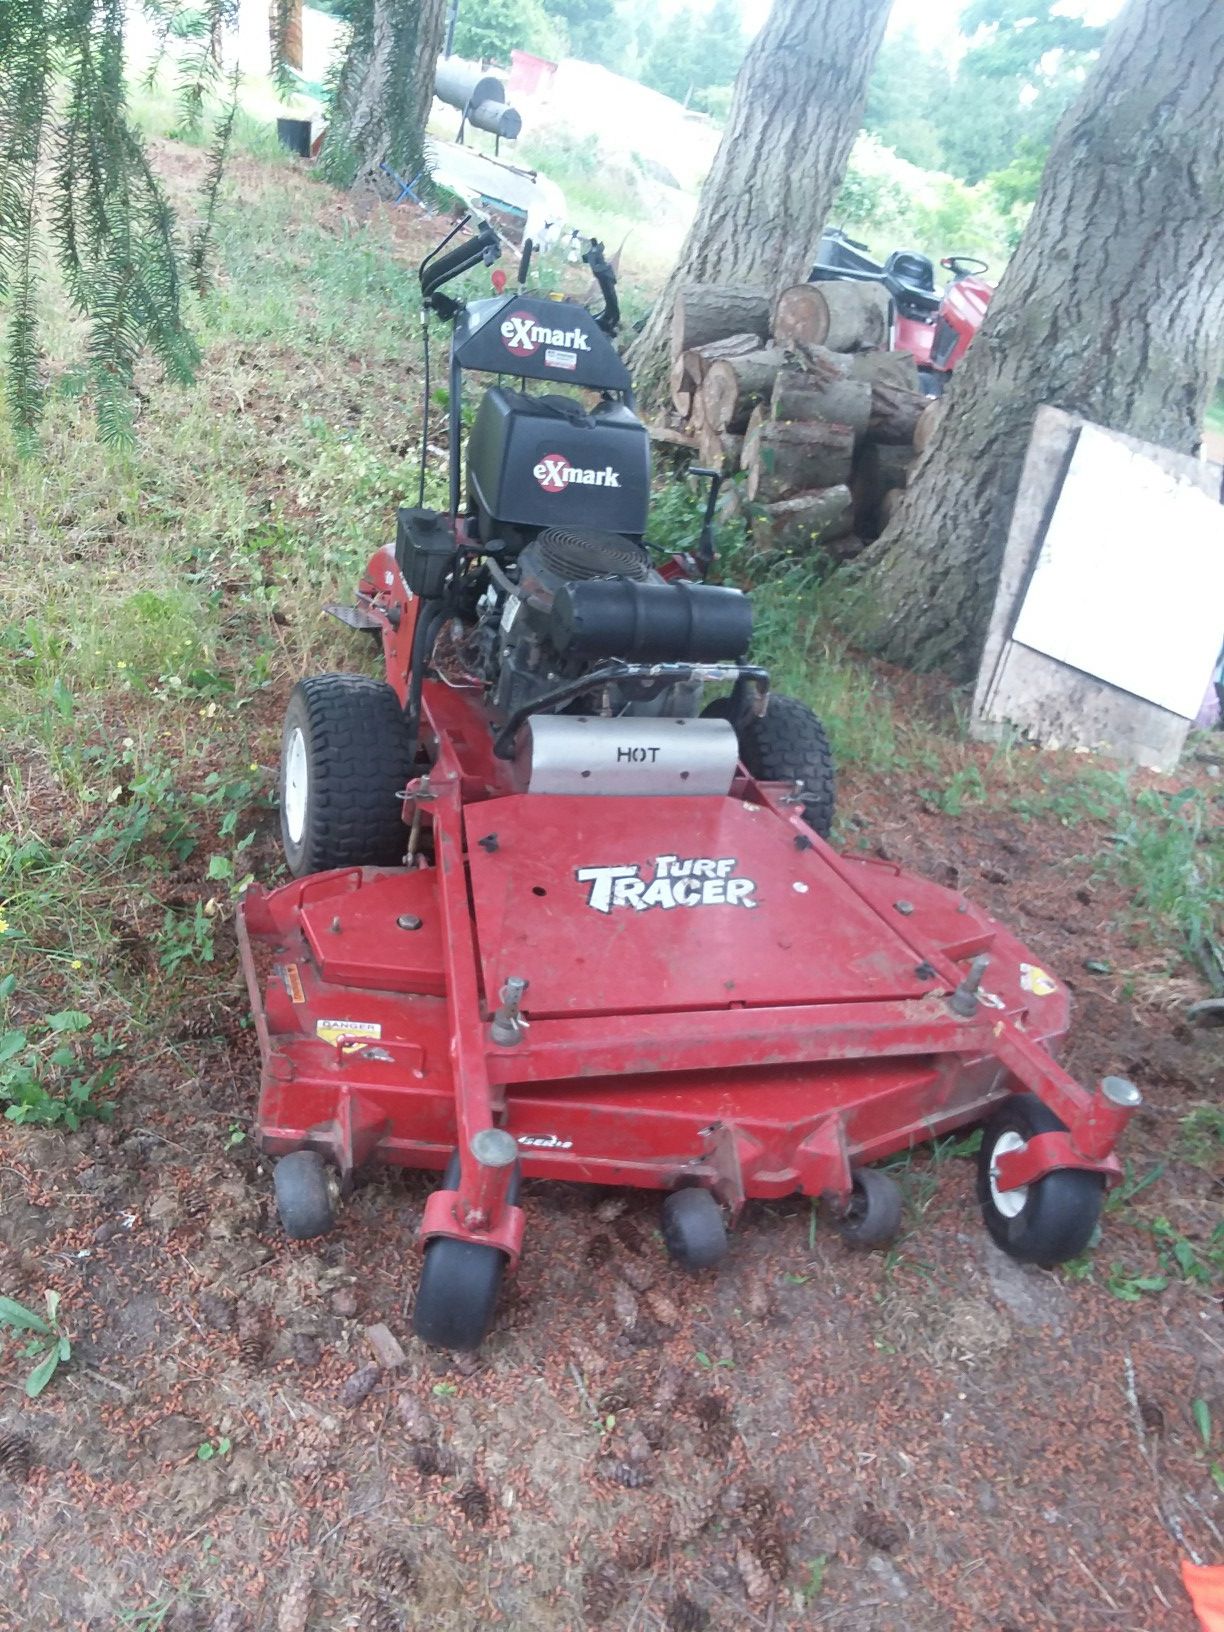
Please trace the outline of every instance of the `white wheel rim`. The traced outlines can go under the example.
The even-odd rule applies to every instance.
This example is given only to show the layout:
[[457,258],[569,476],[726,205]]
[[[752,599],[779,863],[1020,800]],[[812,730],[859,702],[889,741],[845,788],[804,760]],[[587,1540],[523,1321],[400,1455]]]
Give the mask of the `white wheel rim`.
[[308,768],[306,747],[302,730],[294,727],[287,744],[284,757],[283,806],[287,832],[292,843],[299,844],[302,840],[305,828],[308,796]]
[[1028,1185],[1001,1191],[998,1185],[999,1157],[1027,1149],[1027,1141],[1017,1132],[1009,1130],[1003,1132],[995,1142],[990,1156],[989,1183],[992,1202],[997,1212],[1002,1216],[1009,1219],[1016,1217],[1024,1208],[1028,1194]]

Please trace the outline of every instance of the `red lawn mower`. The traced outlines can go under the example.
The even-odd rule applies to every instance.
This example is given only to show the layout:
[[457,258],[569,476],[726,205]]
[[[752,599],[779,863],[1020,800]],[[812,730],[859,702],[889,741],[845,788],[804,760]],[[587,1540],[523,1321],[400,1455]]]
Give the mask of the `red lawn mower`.
[[[884,1244],[901,1224],[900,1190],[873,1161],[985,1119],[978,1191],[989,1232],[1014,1257],[1049,1264],[1083,1251],[1117,1166],[1112,1147],[1140,1095],[1121,1078],[1088,1092],[1054,1063],[1068,1020],[1068,994],[1005,929],[960,895],[830,847],[834,770],[821,722],[750,661],[751,602],[735,589],[708,584],[712,504],[694,558],[651,554],[649,444],[615,347],[615,279],[596,245],[588,254],[607,301],[602,314],[525,292],[527,250],[516,291],[466,302],[442,286],[499,254],[487,224],[448,252],[446,239],[420,267],[424,306],[451,321],[449,513],[401,508],[395,540],[373,554],[342,620],[378,639],[384,678],[332,673],[302,680],[290,699],[283,734],[280,819],[291,882],[245,893],[237,922],[263,1061],[257,1137],[273,1156],[279,1217],[292,1238],[322,1234],[356,1172],[377,1161],[444,1173],[424,1212],[414,1331],[451,1349],[478,1346],[524,1238],[523,1177],[660,1191],[666,1249],[694,1271],[715,1265],[747,1197],[822,1196],[851,1243]],[[500,377],[483,393],[462,458],[462,379],[469,370]]]
[[914,251],[893,251],[882,264],[869,256],[866,245],[852,239],[839,228],[825,229],[808,281],[851,280],[879,282],[889,291],[893,312],[891,346],[912,353],[924,393],[939,397],[981,325],[994,290],[981,276],[989,269],[985,261],[959,256],[944,257],[939,264],[952,275],[942,293],[936,292],[934,267],[929,257]]

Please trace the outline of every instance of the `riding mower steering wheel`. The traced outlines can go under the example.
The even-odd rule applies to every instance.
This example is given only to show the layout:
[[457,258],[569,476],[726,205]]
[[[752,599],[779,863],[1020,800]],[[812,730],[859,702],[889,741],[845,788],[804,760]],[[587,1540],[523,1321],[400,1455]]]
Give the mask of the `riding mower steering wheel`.
[[942,258],[940,263],[942,267],[952,272],[954,277],[958,278],[974,274],[984,274],[988,269],[988,263],[980,259],[969,257],[950,256]]

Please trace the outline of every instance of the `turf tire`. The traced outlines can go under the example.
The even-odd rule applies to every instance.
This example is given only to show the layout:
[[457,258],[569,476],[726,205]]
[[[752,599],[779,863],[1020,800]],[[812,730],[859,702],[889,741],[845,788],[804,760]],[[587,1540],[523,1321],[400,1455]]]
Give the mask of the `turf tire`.
[[278,1214],[286,1235],[295,1240],[311,1239],[328,1233],[335,1223],[334,1200],[327,1164],[316,1151],[300,1150],[286,1155],[276,1163],[273,1178]]
[[290,871],[298,877],[336,867],[396,865],[403,860],[407,838],[400,797],[409,777],[409,732],[397,698],[389,685],[365,675],[332,674],[305,678],[294,688],[286,714],[281,752],[280,805],[282,842]]
[[803,819],[822,837],[827,838],[832,826],[835,802],[835,770],[830,746],[821,721],[805,704],[788,696],[770,692],[765,714],[751,716],[739,726],[740,754],[749,774],[760,781],[803,782]]
[[713,1267],[726,1255],[728,1245],[726,1228],[721,1209],[710,1191],[699,1187],[688,1187],[670,1193],[663,1202],[661,1228],[665,1249],[682,1268],[695,1271]]
[[900,1230],[902,1218],[902,1194],[899,1186],[889,1174],[872,1167],[853,1170],[851,1196],[846,1212],[838,1222],[838,1232],[844,1241],[853,1246],[867,1248],[887,1246],[895,1239]]

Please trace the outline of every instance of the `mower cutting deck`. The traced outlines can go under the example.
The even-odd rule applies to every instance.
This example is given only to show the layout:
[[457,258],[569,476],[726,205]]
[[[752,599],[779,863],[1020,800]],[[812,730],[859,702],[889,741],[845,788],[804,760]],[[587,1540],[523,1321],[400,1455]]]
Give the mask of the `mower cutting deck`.
[[[1048,1264],[1082,1251],[1096,1225],[1103,1186],[1119,1172],[1112,1145],[1140,1096],[1121,1078],[1088,1093],[1054,1063],[1070,1012],[1066,992],[1009,933],[962,897],[877,862],[839,856],[825,841],[832,814],[832,769],[820,722],[741,659],[751,629],[743,596],[654,573],[641,543],[647,494],[616,493],[619,532],[550,527],[557,465],[622,474],[637,445],[623,368],[582,310],[518,297],[459,308],[452,413],[466,336],[488,350],[491,326],[511,346],[542,330],[541,357],[516,360],[530,379],[594,368],[611,409],[569,410],[563,398],[486,397],[469,450],[469,513],[401,512],[397,543],[374,554],[344,620],[380,636],[386,680],[324,675],[296,688],[285,724],[281,819],[293,882],[243,896],[239,937],[264,1062],[257,1133],[277,1163],[277,1201],[288,1233],[304,1238],[329,1228],[337,1195],[371,1162],[445,1171],[423,1217],[424,1263],[413,1315],[418,1335],[451,1348],[479,1344],[524,1236],[523,1176],[663,1191],[664,1244],[692,1269],[717,1263],[746,1197],[824,1196],[850,1242],[883,1244],[900,1226],[900,1191],[870,1162],[986,1118],[978,1188],[988,1229],[1014,1256]],[[534,513],[520,497],[519,439],[538,486]],[[453,276],[459,250],[422,274],[426,298],[439,305],[437,265]],[[582,435],[622,451],[582,461]],[[733,688],[698,712],[704,686]]]

